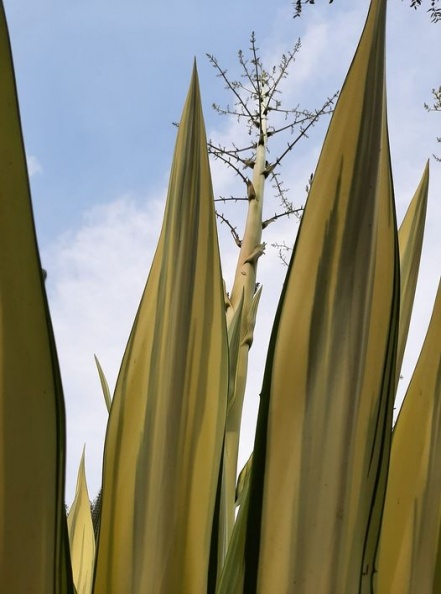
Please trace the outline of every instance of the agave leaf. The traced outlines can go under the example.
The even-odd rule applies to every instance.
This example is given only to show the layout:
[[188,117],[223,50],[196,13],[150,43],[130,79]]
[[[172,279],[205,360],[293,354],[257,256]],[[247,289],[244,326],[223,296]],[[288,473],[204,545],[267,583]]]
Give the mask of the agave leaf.
[[[211,535],[217,539],[217,559],[216,574],[220,571],[223,565],[235,520],[234,509],[234,492],[236,477],[236,461],[235,454],[239,437],[238,433],[225,431],[224,450],[222,460],[222,475],[218,530],[217,534]],[[228,328],[229,372],[227,408],[227,418],[234,404],[236,393],[236,380],[240,346],[243,309],[243,295],[235,311]]]
[[9,39],[3,5],[0,1],[0,337],[0,589],[6,593],[50,594],[73,591],[69,557],[64,502],[65,435],[65,415],[61,381],[37,245]]
[[225,561],[218,582],[216,590],[216,594],[241,594],[243,591],[245,567],[244,562],[244,555],[246,539],[247,519],[248,515],[250,491],[249,487],[250,483],[249,478],[248,471],[251,465],[252,455],[241,473],[243,480],[241,484],[240,497],[240,505],[236,520],[230,540]]
[[[110,391],[107,380],[101,365],[96,355],[94,357],[98,372],[105,402],[109,414],[110,412],[112,400]],[[94,534],[96,540],[98,538],[100,522],[101,508],[102,491],[100,488],[98,495],[92,503],[92,522]]]
[[400,298],[400,317],[398,341],[396,370],[398,383],[410,322],[416,287],[420,262],[426,215],[429,180],[429,162],[427,162],[421,180],[409,206],[398,233],[400,256],[401,283]]
[[241,338],[240,334],[241,330],[243,309],[243,295],[235,311],[228,329],[229,361],[229,383],[228,402],[227,413],[230,410],[234,403],[235,395],[235,387],[238,361]]
[[101,520],[93,594],[151,594],[179,592],[193,594],[206,591],[212,527],[223,442],[228,390],[228,342],[212,188],[197,73],[195,68],[179,128],[171,174],[165,216],[157,250],[122,363],[111,408],[105,444]]
[[441,591],[441,530],[440,528],[439,533],[437,547],[435,567],[433,585],[433,593]]
[[230,394],[228,402],[223,463],[224,467],[224,478],[222,496],[225,515],[221,517],[221,522],[226,521],[222,536],[221,557],[221,566],[223,561],[233,529],[235,513],[235,491],[237,472],[237,463],[239,446],[243,401],[246,386],[248,366],[248,352],[252,345],[258,305],[262,291],[262,286],[260,286],[252,299],[247,312],[244,311],[244,295],[235,310],[228,329],[231,336],[230,347],[230,379],[234,372],[234,383],[230,390]]
[[243,339],[244,343],[248,344],[248,348],[251,348],[253,342],[254,336],[254,330],[256,322],[258,307],[259,305],[263,287],[260,284],[258,288],[254,295],[249,309],[247,321],[248,325],[247,331]]
[[69,512],[67,521],[71,555],[73,576],[77,594],[91,594],[92,590],[93,571],[95,554],[95,538],[85,472],[85,452],[83,448],[81,460],[78,473],[75,498]]
[[243,393],[246,383],[247,359],[240,350],[251,348],[258,307],[262,291],[261,285],[252,298],[245,325],[242,320],[243,314],[244,292],[235,311],[228,327],[229,345],[229,362],[230,378],[223,462],[223,476],[219,525],[218,573],[220,575],[226,556],[235,522],[237,461],[240,433],[240,423]]
[[250,480],[252,465],[253,455],[252,452],[247,461],[242,469],[240,473],[237,481],[236,492],[236,500],[235,502],[236,506],[240,506],[243,504],[245,497],[245,492],[247,491]]
[[99,361],[96,355],[94,355],[95,362],[98,370],[100,381],[106,405],[108,412],[110,413],[112,399],[110,391],[106,377]]
[[434,584],[440,534],[441,504],[441,468],[439,463],[441,455],[441,288],[440,282],[429,327],[424,344],[395,426],[391,452],[390,467],[378,557],[378,581],[375,592],[379,594],[395,592],[402,594],[431,594],[438,591]]
[[385,0],[374,0],[353,62],[345,82],[328,131],[298,235],[273,330],[264,378],[253,459],[245,553],[244,592],[281,592],[301,594],[351,594],[369,589],[384,497],[385,474],[382,460],[387,460],[392,421],[399,296],[399,270],[397,236],[386,122],[384,71]]

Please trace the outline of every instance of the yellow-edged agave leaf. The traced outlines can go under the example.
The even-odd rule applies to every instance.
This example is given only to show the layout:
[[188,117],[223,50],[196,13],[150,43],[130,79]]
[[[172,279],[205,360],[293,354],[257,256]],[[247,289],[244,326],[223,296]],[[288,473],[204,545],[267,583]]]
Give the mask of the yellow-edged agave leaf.
[[65,426],[64,405],[60,376],[46,298],[35,233],[10,46],[3,5],[0,1],[0,337],[0,590],[6,594],[49,594],[72,591],[64,501]]
[[[94,357],[98,372],[105,402],[109,414],[110,412],[112,402],[112,398],[107,380],[101,365],[96,355]],[[92,514],[92,521],[93,529],[96,539],[98,536],[100,523],[101,507],[102,491],[101,488],[99,492],[92,504],[93,509]]]
[[354,59],[344,85],[330,125],[301,224],[273,330],[264,378],[253,458],[245,555],[244,593],[347,594],[369,591],[384,495],[385,474],[382,460],[388,456],[392,421],[399,296],[399,269],[397,236],[387,132],[384,75],[385,0],[374,0]]
[[241,339],[241,331],[243,308],[243,295],[235,311],[228,329],[229,362],[229,385],[228,394],[227,413],[234,404],[235,392],[235,387]]
[[85,471],[85,452],[83,451],[80,464],[78,474],[75,497],[72,505],[70,509],[67,521],[68,527],[73,577],[77,594],[91,594],[92,590],[93,572],[95,553],[95,536],[92,521],[90,503],[87,486]]
[[440,528],[439,533],[437,548],[437,552],[435,568],[433,586],[432,593],[441,592],[441,530]]
[[112,399],[110,391],[107,380],[101,365],[96,355],[94,357],[98,372],[103,393],[103,394],[108,412],[110,413]]
[[375,594],[430,594],[440,591],[434,587],[441,521],[441,306],[441,286],[440,282],[431,320],[424,344],[398,418],[393,434],[388,482],[377,565],[378,573]]
[[239,510],[237,516],[228,544],[227,554],[219,570],[219,576],[217,581],[216,594],[234,594],[242,592],[244,573],[244,551],[246,531],[246,525],[249,501],[249,488],[253,454],[252,453],[239,475],[235,495],[235,507],[238,506]]
[[240,473],[237,481],[236,492],[235,505],[240,507],[243,503],[245,498],[245,494],[248,489],[248,487],[250,480],[252,465],[253,454],[251,453],[247,461],[242,469]]
[[105,445],[101,521],[94,584],[94,594],[197,594],[206,592],[213,518],[220,473],[228,388],[228,344],[213,198],[199,88],[195,68],[180,124],[171,173],[165,217],[156,253],[123,360],[112,403]]
[[[239,438],[238,432],[230,432],[226,429],[224,443],[224,450],[222,460],[222,482],[220,502],[218,533],[218,559],[217,572],[219,572],[223,565],[234,524],[235,516],[234,494],[235,490],[237,461],[235,456]],[[227,410],[227,417],[234,404],[236,393],[236,380],[240,349],[243,305],[243,295],[235,311],[228,329],[229,367]]]
[[229,392],[225,434],[223,464],[223,477],[221,499],[221,509],[219,523],[219,551],[218,572],[222,568],[226,555],[235,522],[235,510],[237,466],[243,401],[246,385],[248,365],[248,352],[252,345],[258,307],[262,291],[261,284],[251,299],[246,318],[244,312],[245,291],[243,288],[242,297],[237,305],[228,327],[229,345]]
[[427,162],[421,180],[409,206],[398,232],[400,259],[401,285],[400,294],[400,318],[397,351],[397,361],[396,365],[397,383],[402,364],[408,333],[416,287],[420,262],[426,216],[429,181],[429,162]]
[[250,490],[250,482],[247,473],[252,463],[250,457],[245,468],[242,470],[241,475],[245,470],[241,492],[241,501],[240,506],[228,548],[227,554],[217,586],[215,590],[216,594],[241,594],[243,590],[245,565],[244,561],[244,557]]
[[[243,352],[244,348],[247,352],[252,345],[258,307],[262,291],[261,284],[252,298],[245,325],[242,318],[243,314],[244,291],[228,327],[229,345],[229,390],[223,460],[223,478],[221,498],[221,511],[219,521],[219,531],[218,572],[219,576],[225,560],[235,522],[237,465],[243,398],[246,384],[247,368],[247,358]],[[250,461],[246,468],[251,469]]]

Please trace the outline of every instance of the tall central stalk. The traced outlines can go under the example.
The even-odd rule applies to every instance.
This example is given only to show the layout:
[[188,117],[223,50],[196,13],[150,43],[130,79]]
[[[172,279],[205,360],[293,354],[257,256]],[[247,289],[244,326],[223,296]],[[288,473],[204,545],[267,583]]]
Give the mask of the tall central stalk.
[[223,523],[221,514],[221,523],[224,527],[223,534],[221,529],[221,540],[220,553],[222,566],[233,529],[235,516],[235,494],[240,428],[247,376],[249,351],[252,343],[255,321],[255,317],[252,313],[253,300],[258,298],[255,294],[258,261],[264,250],[262,239],[262,219],[265,181],[267,176],[266,165],[267,135],[267,103],[264,94],[264,87],[260,87],[259,112],[260,133],[253,170],[252,181],[247,181],[248,209],[246,223],[231,294],[230,305],[227,309],[227,324],[230,329],[234,315],[241,305],[240,342],[234,388],[229,403],[227,414],[224,451],[224,467],[222,501]]

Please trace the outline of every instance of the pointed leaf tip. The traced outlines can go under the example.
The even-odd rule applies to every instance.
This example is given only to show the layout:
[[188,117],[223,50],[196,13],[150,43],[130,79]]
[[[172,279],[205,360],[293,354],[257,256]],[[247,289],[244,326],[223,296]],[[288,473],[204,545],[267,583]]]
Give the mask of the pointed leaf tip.
[[228,388],[228,342],[213,193],[197,74],[195,67],[180,123],[171,170],[164,222],[148,279],[129,340],[115,389],[105,442],[101,517],[93,594],[118,594],[122,592],[207,592],[207,577],[210,560],[210,544],[223,444]]
[[244,585],[240,592],[290,592],[298,586],[301,592],[365,592],[369,583],[384,494],[384,473],[382,461],[386,459],[393,403],[389,389],[394,368],[398,304],[398,263],[394,206],[386,121],[384,66],[384,0],[374,0],[356,53],[333,114],[300,227],[271,338],[262,389],[253,456],[244,558]]

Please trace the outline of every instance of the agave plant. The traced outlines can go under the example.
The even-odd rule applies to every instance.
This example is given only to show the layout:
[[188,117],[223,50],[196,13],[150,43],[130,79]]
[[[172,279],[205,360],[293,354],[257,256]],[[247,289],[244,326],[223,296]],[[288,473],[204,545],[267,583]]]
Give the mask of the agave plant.
[[158,246],[123,358],[112,402],[103,372],[97,364],[109,411],[96,548],[82,460],[75,501],[68,517],[70,548],[64,511],[64,403],[35,235],[10,50],[3,10],[0,14],[0,300],[2,324],[0,414],[0,581],[5,592],[107,594],[290,593],[297,594],[438,592],[441,578],[440,533],[441,476],[439,468],[441,288],[438,293],[427,338],[394,431],[392,413],[417,280],[428,192],[428,166],[401,226],[397,229],[388,139],[384,73],[386,0],[372,0],[366,24],[336,107],[317,166],[275,318],[264,375],[253,455],[239,478],[237,519],[234,510],[237,441],[247,361],[260,294],[254,291],[261,245],[263,188],[266,178],[265,137],[258,147],[249,196],[249,213],[231,298],[223,287],[209,162],[196,65],[179,127],[163,224]]

